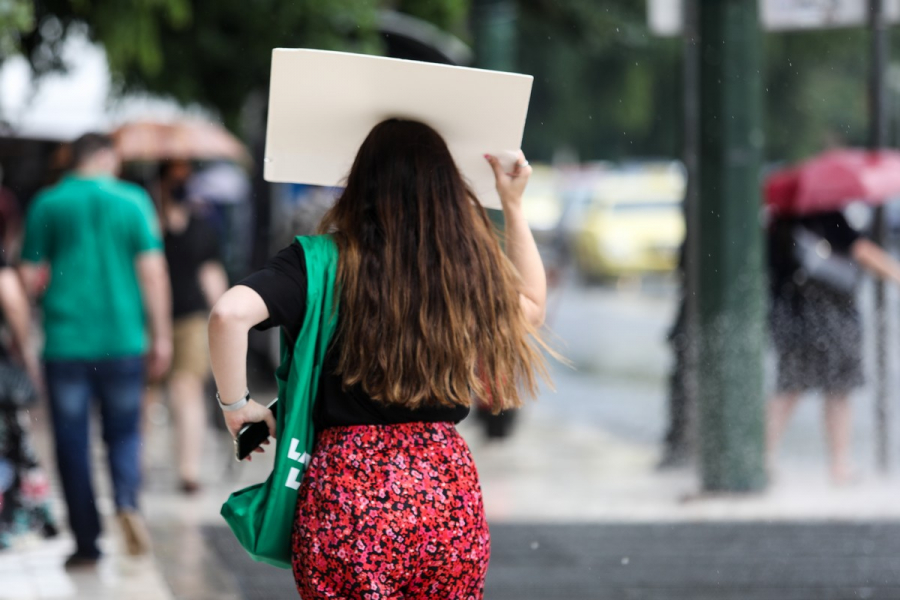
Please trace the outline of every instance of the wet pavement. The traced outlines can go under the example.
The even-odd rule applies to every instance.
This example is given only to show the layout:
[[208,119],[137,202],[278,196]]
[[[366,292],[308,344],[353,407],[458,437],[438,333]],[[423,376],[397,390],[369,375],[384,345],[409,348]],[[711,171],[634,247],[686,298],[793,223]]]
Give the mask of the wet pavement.
[[[807,402],[788,434],[777,479],[766,493],[748,496],[697,496],[697,479],[691,469],[657,472],[657,439],[665,424],[666,332],[674,304],[668,291],[614,293],[606,289],[572,289],[553,309],[553,326],[579,371],[555,364],[556,392],[546,390],[520,414],[513,437],[489,443],[474,418],[459,425],[479,465],[494,546],[486,598],[735,599],[900,598],[900,502],[900,478],[872,474],[868,387],[860,391],[853,407],[858,418],[856,448],[862,476],[858,485],[835,489],[827,481],[817,403]],[[47,542],[30,541],[0,555],[0,600],[45,598],[233,600],[295,597],[290,573],[254,563],[237,549],[217,511],[231,491],[264,479],[269,465],[265,459],[239,465],[232,460],[230,439],[215,431],[205,456],[203,493],[190,497],[180,494],[173,469],[171,427],[163,411],[151,423],[145,449],[147,470],[143,506],[154,540],[154,556],[136,560],[124,556],[113,523],[102,543],[107,555],[98,568],[66,573],[61,563],[73,547],[66,536]],[[45,423],[38,412],[35,430],[44,456],[50,456]],[[97,447],[94,464],[101,464],[102,449]],[[98,477],[99,487],[109,489],[105,477]],[[113,508],[106,503],[100,507],[108,516]]]
[[[484,597],[493,600],[541,599],[586,600],[593,598],[659,600],[845,600],[853,598],[876,598],[896,600],[900,595],[900,577],[896,572],[896,557],[900,547],[900,527],[896,524],[779,524],[721,523],[543,524],[501,523],[492,525],[492,556]],[[204,532],[247,600],[295,597],[292,574],[254,563],[245,557],[226,528],[210,527]]]
[[848,600],[854,598],[900,599],[900,574],[896,573],[900,528],[897,524],[845,524],[819,523],[781,524],[716,522],[712,523],[545,524],[498,524],[492,528],[492,555],[485,596],[492,600],[527,598],[550,600],[629,599],[652,600]]
[[[900,598],[900,563],[896,559],[900,537],[900,481],[871,479],[849,488],[834,490],[822,474],[796,471],[763,494],[747,497],[692,497],[697,485],[690,470],[658,473],[653,469],[657,454],[652,446],[630,442],[593,427],[550,418],[533,407],[520,415],[515,436],[503,442],[487,442],[474,420],[461,424],[478,463],[494,540],[487,598],[536,598],[745,599]],[[110,527],[103,545],[108,554],[98,569],[67,573],[60,567],[72,544],[65,538],[0,554],[0,598],[27,600],[41,598],[239,600],[294,597],[290,572],[254,563],[238,548],[217,512],[230,491],[263,479],[269,466],[265,460],[232,466],[228,439],[218,436],[207,452],[205,491],[193,498],[176,492],[177,481],[167,466],[170,439],[167,425],[155,429],[148,448],[149,471],[143,506],[154,538],[155,557],[137,560],[122,556],[116,530]]]

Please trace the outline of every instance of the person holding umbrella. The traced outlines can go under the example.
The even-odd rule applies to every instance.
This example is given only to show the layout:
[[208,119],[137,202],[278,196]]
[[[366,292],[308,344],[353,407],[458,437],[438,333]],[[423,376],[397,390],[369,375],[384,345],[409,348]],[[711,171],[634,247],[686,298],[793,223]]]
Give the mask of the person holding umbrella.
[[865,270],[882,279],[900,283],[900,262],[851,227],[840,210],[852,200],[883,201],[886,197],[900,192],[900,180],[883,172],[897,166],[887,157],[861,151],[844,150],[827,153],[796,168],[773,174],[766,182],[766,200],[772,215],[768,230],[770,286],[772,302],[770,320],[778,361],[777,390],[768,404],[768,451],[772,465],[780,441],[802,394],[811,391],[820,391],[825,397],[824,413],[831,477],[837,486],[849,483],[853,476],[850,461],[851,423],[850,392],[863,383],[861,318],[855,301],[860,271]]

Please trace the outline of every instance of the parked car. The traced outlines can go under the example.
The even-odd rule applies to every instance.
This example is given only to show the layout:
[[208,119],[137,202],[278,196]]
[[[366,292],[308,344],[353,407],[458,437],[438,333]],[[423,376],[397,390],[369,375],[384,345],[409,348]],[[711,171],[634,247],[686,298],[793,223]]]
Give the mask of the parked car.
[[638,164],[621,167],[598,174],[582,199],[577,220],[569,223],[569,243],[575,264],[580,273],[587,279],[599,279],[631,275],[669,272],[677,267],[679,248],[684,238],[685,228],[682,207],[686,181],[684,171],[679,162]]

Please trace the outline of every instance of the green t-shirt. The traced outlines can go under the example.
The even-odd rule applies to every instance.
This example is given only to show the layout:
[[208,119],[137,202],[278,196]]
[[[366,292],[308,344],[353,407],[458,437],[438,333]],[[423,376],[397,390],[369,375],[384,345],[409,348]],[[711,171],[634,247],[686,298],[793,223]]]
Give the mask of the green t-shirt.
[[157,217],[151,199],[141,187],[109,177],[88,178],[70,174],[57,185],[42,192],[35,198],[28,213],[22,257],[24,261],[49,264],[51,280],[43,298],[45,338],[44,357],[50,359],[102,359],[141,355],[146,349],[145,319],[135,260],[140,253],[163,250]]

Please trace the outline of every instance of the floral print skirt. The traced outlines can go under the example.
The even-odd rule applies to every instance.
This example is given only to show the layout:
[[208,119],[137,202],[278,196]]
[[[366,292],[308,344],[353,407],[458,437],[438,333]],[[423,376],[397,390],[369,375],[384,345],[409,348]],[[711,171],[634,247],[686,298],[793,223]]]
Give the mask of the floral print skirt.
[[490,541],[476,469],[468,447],[451,423],[409,423],[392,425],[332,427],[319,434],[312,459],[300,488],[293,537],[293,569],[298,590],[304,600],[335,598],[369,600],[406,599],[481,600],[489,556]]

